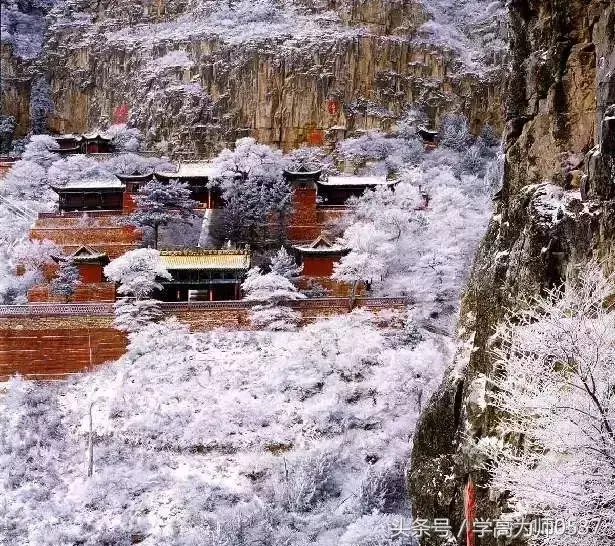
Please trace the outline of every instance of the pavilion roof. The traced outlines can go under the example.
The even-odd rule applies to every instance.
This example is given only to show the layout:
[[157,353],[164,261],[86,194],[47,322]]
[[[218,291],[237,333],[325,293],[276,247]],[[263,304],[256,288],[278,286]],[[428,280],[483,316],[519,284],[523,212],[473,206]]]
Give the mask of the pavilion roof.
[[249,251],[239,250],[222,250],[195,249],[191,250],[167,251],[160,251],[160,255],[163,263],[168,270],[245,270],[249,269],[251,256]]
[[321,253],[325,254],[330,253],[341,253],[345,252],[349,249],[342,245],[332,242],[326,235],[321,233],[316,239],[309,244],[305,245],[295,245],[293,248],[304,254],[314,254]]
[[204,162],[201,161],[197,162],[183,162],[179,164],[176,171],[157,171],[155,174],[165,178],[204,178],[206,177],[210,179],[219,175],[220,171],[210,162]]
[[94,131],[92,132],[83,134],[83,138],[89,140],[93,139],[100,138],[104,140],[112,140],[111,136],[101,131]]
[[108,177],[92,177],[70,182],[64,185],[53,185],[51,186],[54,191],[59,191],[92,190],[104,188],[109,189],[116,189],[120,190],[124,188],[124,186],[120,180],[116,176],[112,175]]
[[109,258],[105,252],[94,248],[88,245],[81,245],[69,255],[65,257],[60,256],[53,258],[57,261],[65,261],[70,260],[76,263],[108,262]]
[[386,175],[378,176],[364,176],[342,175],[340,176],[329,176],[326,180],[317,182],[319,185],[326,186],[367,186],[388,185],[392,185],[396,183],[396,181],[387,180]]
[[53,137],[57,140],[70,140],[81,141],[83,137],[80,135],[71,133],[67,133],[67,134],[56,135]]

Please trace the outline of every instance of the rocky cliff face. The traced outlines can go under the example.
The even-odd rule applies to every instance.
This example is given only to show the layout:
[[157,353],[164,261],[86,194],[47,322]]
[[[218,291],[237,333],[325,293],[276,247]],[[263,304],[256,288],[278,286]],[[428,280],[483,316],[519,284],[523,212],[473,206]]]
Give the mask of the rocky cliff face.
[[[147,144],[168,152],[180,148],[185,152],[203,156],[245,134],[287,149],[304,143],[327,144],[356,129],[389,128],[410,104],[423,105],[434,123],[444,112],[456,110],[466,113],[476,129],[486,122],[502,127],[502,66],[506,26],[501,15],[501,3],[476,0],[477,10],[454,17],[438,12],[439,1],[395,0],[322,0],[318,2],[239,1],[230,3],[213,0],[119,1],[66,0],[59,2],[46,18],[48,25],[43,54],[37,63],[49,81],[55,109],[48,120],[52,131],[73,132],[126,120],[145,131]],[[20,135],[28,125],[22,98],[26,94],[16,87],[3,92],[3,109],[18,118]],[[2,61],[10,68],[16,64],[7,46]]]
[[[609,0],[562,0],[514,0],[510,3],[512,75],[508,92],[505,172],[502,189],[495,204],[496,210],[475,261],[461,310],[458,353],[442,384],[423,415],[415,439],[409,481],[417,515],[425,518],[450,517],[457,528],[464,518],[463,489],[470,476],[477,486],[477,518],[493,519],[506,509],[506,499],[491,492],[473,446],[479,438],[498,434],[497,418],[486,404],[485,376],[492,371],[489,341],[499,320],[522,299],[561,281],[575,266],[593,256],[604,261],[605,269],[615,270],[615,5]],[[493,537],[480,539],[480,545],[496,544]],[[433,537],[424,544],[439,543]]]

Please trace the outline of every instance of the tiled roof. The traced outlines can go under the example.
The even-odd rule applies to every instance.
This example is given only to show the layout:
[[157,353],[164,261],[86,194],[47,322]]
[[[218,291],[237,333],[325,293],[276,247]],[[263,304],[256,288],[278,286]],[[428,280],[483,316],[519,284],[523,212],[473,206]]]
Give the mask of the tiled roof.
[[189,251],[161,251],[160,254],[163,263],[168,270],[247,270],[250,266],[250,253],[246,251],[228,250],[193,250]]
[[397,182],[389,179],[388,181],[386,176],[365,176],[344,175],[340,176],[329,176],[327,180],[317,182],[321,185],[326,186],[364,186],[387,185],[391,185]]
[[174,172],[170,171],[157,171],[156,174],[165,178],[199,178],[206,177],[210,179],[220,175],[220,171],[209,162],[183,162],[178,166],[178,170]]
[[317,253],[341,253],[346,251],[349,249],[341,245],[332,243],[326,235],[320,234],[313,242],[307,245],[295,245],[294,248],[304,254]]

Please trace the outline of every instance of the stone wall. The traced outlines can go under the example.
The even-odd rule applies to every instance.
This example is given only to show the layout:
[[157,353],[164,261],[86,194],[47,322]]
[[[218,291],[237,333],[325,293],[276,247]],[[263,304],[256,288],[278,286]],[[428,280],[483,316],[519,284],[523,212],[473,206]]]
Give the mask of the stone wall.
[[0,317],[0,381],[8,376],[17,373],[33,378],[51,379],[82,371],[107,361],[119,358],[125,352],[126,342],[125,335],[112,327],[112,317],[62,316],[64,317],[8,318]]
[[[68,299],[69,302],[111,302],[115,301],[116,295],[116,290],[115,283],[109,282],[98,282],[94,283],[84,283],[76,286],[74,292]],[[43,302],[65,302],[66,298],[60,295],[51,294],[49,290],[49,285],[39,285],[28,290],[27,298],[30,303]]]
[[138,247],[142,239],[142,231],[132,226],[121,224],[119,215],[102,216],[91,216],[84,215],[81,217],[65,216],[59,215],[41,215],[30,232],[30,237],[39,240],[48,239],[62,247],[66,254],[76,250],[80,245],[92,245],[97,249],[106,252],[110,259],[114,259],[128,251]]
[[[53,305],[31,306],[39,315],[20,306],[3,306],[0,310],[0,381],[13,374],[18,373],[34,378],[55,378],[82,371],[110,360],[117,359],[124,353],[127,341],[125,335],[113,328],[112,305],[58,306],[55,311]],[[202,305],[166,304],[166,313],[190,325],[193,331],[205,331],[217,328],[250,330],[249,313],[250,305],[245,302],[216,302]],[[322,317],[350,312],[349,300],[342,298],[333,298],[328,300],[308,300],[291,303],[302,312],[304,325]],[[383,309],[396,309],[403,311],[406,303],[402,298],[392,299],[384,299],[358,300],[357,305],[375,311]]]

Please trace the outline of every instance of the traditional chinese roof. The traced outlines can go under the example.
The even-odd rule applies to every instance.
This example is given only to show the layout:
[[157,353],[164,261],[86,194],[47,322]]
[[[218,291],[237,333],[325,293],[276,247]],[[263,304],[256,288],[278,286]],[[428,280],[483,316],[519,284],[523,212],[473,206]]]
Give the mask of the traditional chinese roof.
[[303,254],[341,254],[346,252],[350,249],[339,244],[334,243],[325,235],[321,233],[313,242],[307,245],[295,245],[294,248]]
[[163,263],[168,270],[247,270],[250,266],[250,252],[239,250],[222,250],[194,249],[192,250],[168,251],[161,251],[160,255]]
[[108,263],[109,259],[106,253],[93,248],[93,247],[86,245],[81,245],[71,254],[65,257],[52,257],[57,261],[65,261],[70,260],[76,263],[95,263],[104,262]]
[[152,179],[153,175],[153,171],[145,173],[141,173],[136,171],[130,174],[123,173],[114,175],[123,182],[128,181],[136,182],[139,181],[148,181]]
[[396,181],[387,180],[386,176],[365,176],[343,175],[341,176],[329,176],[327,180],[318,182],[319,185],[326,186],[363,186],[392,185],[396,183]]
[[209,162],[183,162],[179,164],[178,168],[175,172],[171,171],[158,171],[154,174],[163,178],[205,178],[212,179],[220,174],[219,170]]
[[93,131],[95,132],[88,133],[84,133],[83,136],[86,140],[93,140],[99,138],[103,140],[111,141],[112,137],[103,132],[99,131]]
[[112,175],[104,178],[87,178],[76,181],[72,181],[64,185],[60,186],[51,185],[51,188],[58,193],[64,192],[87,191],[114,190],[119,191],[124,189],[124,186],[120,180],[115,176]]
[[80,135],[73,134],[71,133],[67,133],[69,134],[64,134],[53,136],[57,140],[68,140],[81,141],[83,137]]

